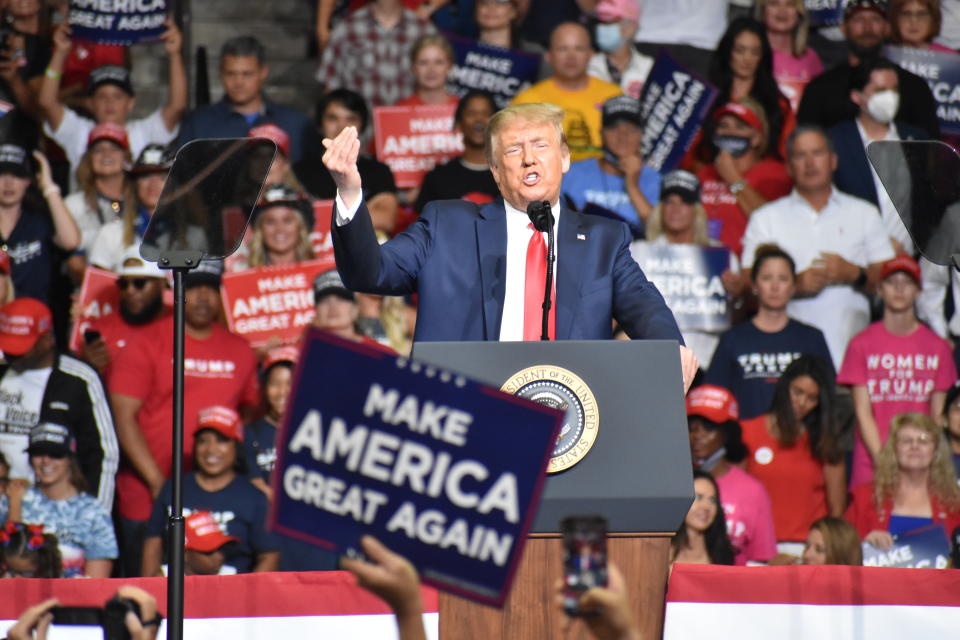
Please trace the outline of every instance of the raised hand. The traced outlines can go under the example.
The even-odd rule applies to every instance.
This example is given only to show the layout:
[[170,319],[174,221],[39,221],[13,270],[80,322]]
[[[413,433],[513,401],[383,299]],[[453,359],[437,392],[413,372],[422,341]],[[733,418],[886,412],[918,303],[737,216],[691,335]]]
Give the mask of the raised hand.
[[321,160],[330,173],[336,185],[340,198],[347,207],[351,207],[355,201],[361,194],[361,178],[357,168],[357,160],[360,148],[360,142],[357,130],[354,126],[347,126],[334,139],[324,138],[322,144],[326,148]]

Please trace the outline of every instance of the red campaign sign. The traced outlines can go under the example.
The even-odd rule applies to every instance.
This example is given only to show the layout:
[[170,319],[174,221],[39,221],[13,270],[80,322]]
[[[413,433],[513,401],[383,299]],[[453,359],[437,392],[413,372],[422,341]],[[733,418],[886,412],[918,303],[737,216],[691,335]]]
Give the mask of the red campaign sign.
[[310,234],[310,238],[315,260],[334,261],[334,253],[330,231],[334,205],[334,200],[313,200],[312,205],[315,221],[314,228]]
[[453,129],[453,116],[456,108],[455,104],[431,105],[376,107],[374,111],[375,145],[377,159],[389,166],[399,188],[419,187],[425,174],[436,165],[462,154],[463,147],[461,134]]
[[254,348],[266,345],[271,338],[277,337],[284,343],[295,343],[305,328],[312,320],[314,312],[312,286],[315,276],[319,273],[336,267],[332,259],[325,260],[313,260],[285,266],[266,266],[223,275],[221,291],[229,328],[232,332],[247,339]]
[[116,312],[119,304],[119,291],[116,284],[117,275],[110,271],[88,266],[80,291],[78,302],[80,313],[74,324],[69,343],[69,348],[75,352],[79,351],[84,330],[90,327],[93,322]]

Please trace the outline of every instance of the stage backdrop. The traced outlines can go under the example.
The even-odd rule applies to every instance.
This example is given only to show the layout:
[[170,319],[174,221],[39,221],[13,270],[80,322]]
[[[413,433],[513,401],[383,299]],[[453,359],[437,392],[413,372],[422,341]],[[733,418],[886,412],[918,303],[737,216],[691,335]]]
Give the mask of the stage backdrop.
[[686,640],[692,638],[736,638],[740,640],[769,640],[774,637],[795,640],[896,640],[956,637],[960,624],[960,570],[828,566],[735,567],[678,564],[674,566],[668,589],[663,640]]
[[[353,640],[379,640],[397,637],[393,616],[386,604],[357,586],[350,573],[338,572],[264,573],[233,576],[194,576],[186,578],[184,640],[251,640],[267,638],[349,638]],[[161,578],[133,579],[67,579],[51,580],[19,578],[0,580],[0,634],[4,634],[23,610],[51,597],[58,597],[62,605],[101,606],[121,585],[132,584],[148,591],[157,597],[161,612],[166,613],[166,580]],[[423,588],[424,618],[428,639],[438,639],[437,592],[431,589]],[[98,630],[87,628],[74,628],[67,630],[58,629],[47,636],[49,640],[79,640],[102,637]],[[157,637],[166,638],[165,622]]]

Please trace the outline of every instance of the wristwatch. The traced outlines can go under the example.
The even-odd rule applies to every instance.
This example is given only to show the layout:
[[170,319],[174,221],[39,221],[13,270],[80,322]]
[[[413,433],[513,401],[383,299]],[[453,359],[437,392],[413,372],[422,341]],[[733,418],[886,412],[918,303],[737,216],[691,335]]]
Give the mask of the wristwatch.
[[730,185],[729,189],[732,194],[735,195],[739,194],[747,185],[747,182],[744,180],[740,180]]

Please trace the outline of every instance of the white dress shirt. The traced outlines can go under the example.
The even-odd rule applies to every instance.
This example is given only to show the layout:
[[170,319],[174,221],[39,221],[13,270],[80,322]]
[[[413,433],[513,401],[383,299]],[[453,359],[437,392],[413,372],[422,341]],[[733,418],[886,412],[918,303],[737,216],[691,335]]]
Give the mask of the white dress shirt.
[[[499,337],[499,341],[523,341],[526,264],[526,254],[532,231],[528,227],[530,220],[526,213],[503,201],[506,212],[507,235],[505,292]],[[350,222],[361,204],[363,197],[358,197],[352,207],[346,207],[337,191],[336,202],[336,225],[342,226]],[[554,288],[553,305],[556,306],[556,266],[559,253],[559,243],[556,243],[554,254]],[[555,237],[560,223],[560,206],[558,202],[551,207],[555,222]],[[547,233],[542,233],[545,245],[548,241]]]
[[[756,248],[763,244],[777,244],[793,258],[798,273],[808,269],[823,252],[836,253],[849,262],[864,268],[894,258],[894,252],[876,208],[871,203],[841,192],[834,187],[826,207],[818,212],[795,190],[791,194],[760,207],[751,216],[743,238],[742,266],[747,271],[753,265]],[[830,284],[813,297],[795,298],[788,304],[787,312],[790,317],[818,328],[824,333],[835,367],[839,371],[850,338],[870,324],[870,311],[867,298],[850,284]]]

